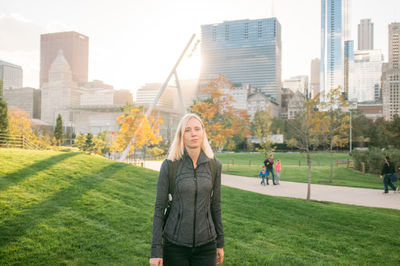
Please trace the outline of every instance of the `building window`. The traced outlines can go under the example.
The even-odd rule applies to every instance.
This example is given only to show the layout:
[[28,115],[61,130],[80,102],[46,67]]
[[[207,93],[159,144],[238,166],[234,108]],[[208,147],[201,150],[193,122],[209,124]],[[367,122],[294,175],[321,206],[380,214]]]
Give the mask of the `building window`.
[[229,25],[225,25],[225,40],[229,40]]
[[248,39],[248,23],[245,23],[244,34],[244,38],[247,39]]
[[262,21],[258,21],[258,38],[261,39],[262,37]]
[[216,25],[215,27],[214,25],[212,28],[212,40],[215,41],[216,41],[216,37],[217,33],[216,35],[217,29]]

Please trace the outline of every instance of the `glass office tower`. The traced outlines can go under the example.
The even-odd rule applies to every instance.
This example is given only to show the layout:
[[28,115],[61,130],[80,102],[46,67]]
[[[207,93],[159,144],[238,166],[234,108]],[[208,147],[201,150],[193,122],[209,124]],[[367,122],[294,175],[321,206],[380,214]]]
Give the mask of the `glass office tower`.
[[217,24],[201,25],[201,47],[202,65],[200,77],[200,86],[204,86],[211,79],[215,78],[219,74],[227,78],[235,85],[240,84],[242,87],[249,84],[253,88],[257,88],[266,95],[273,97],[280,103],[281,78],[281,28],[280,24],[276,18],[269,18],[265,19],[228,21]]
[[344,75],[345,67],[345,47],[344,42],[350,39],[350,15],[349,8],[350,0],[321,0],[321,79],[321,101],[325,100],[324,96],[331,90],[340,86],[343,90],[345,85],[345,73]]

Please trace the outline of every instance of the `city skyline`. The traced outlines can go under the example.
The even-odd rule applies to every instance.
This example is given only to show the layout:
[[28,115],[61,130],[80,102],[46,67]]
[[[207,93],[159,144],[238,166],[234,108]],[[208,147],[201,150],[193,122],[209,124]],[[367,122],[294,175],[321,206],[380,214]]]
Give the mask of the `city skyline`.
[[[128,1],[118,1],[97,3],[96,1],[59,1],[55,3],[43,0],[39,4],[22,0],[4,3],[0,16],[0,30],[3,34],[0,40],[0,59],[22,66],[24,71],[24,86],[39,88],[40,48],[40,34],[64,31],[76,31],[90,37],[89,70],[89,80],[100,79],[118,89],[128,89],[134,91],[147,82],[159,82],[164,80],[193,32],[198,34],[196,39],[200,38],[200,26],[204,24],[220,23],[231,20],[268,18],[274,15],[282,24],[282,80],[299,75],[309,75],[311,59],[320,57],[320,0],[304,1],[275,1],[273,5],[268,1],[251,0],[234,2],[222,0],[212,4],[207,1],[200,2],[174,0],[167,3],[155,0],[144,3]],[[399,20],[400,3],[396,1],[370,1],[353,0],[351,12],[351,39],[357,42],[357,26],[361,19],[370,18],[374,25],[374,49],[382,49],[386,63],[387,59],[388,25]],[[178,72],[181,79],[194,78],[200,74],[200,45],[192,57],[184,59]]]

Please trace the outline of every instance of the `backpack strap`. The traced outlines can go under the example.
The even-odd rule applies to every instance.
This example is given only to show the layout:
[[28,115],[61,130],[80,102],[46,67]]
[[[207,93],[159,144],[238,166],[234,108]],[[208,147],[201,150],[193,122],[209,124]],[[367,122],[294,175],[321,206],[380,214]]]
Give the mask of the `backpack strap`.
[[211,170],[212,180],[212,181],[213,187],[216,179],[217,173],[217,166],[215,156],[212,160],[211,158],[208,163]]
[[168,164],[168,170],[169,186],[168,193],[172,196],[174,192],[175,183],[178,167],[180,160],[170,161],[172,160],[167,160]]

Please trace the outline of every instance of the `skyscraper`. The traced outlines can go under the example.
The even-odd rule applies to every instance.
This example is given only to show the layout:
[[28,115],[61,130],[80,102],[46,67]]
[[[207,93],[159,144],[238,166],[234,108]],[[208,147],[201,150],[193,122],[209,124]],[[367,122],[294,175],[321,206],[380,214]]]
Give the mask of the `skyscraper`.
[[374,25],[375,24],[371,23],[371,19],[362,19],[358,25],[358,50],[374,50],[373,46],[374,30]]
[[314,58],[316,59],[312,59],[311,63],[310,88],[311,97],[313,97],[317,95],[319,93],[320,89],[320,62],[319,58]]
[[57,32],[59,33],[41,34],[40,75],[40,87],[42,87],[44,83],[48,81],[49,75],[49,70],[51,65],[57,56],[59,50],[62,50],[65,58],[71,68],[72,74],[72,80],[75,82],[88,82],[88,64],[89,42],[89,38],[86,36],[76,32]]
[[201,25],[201,45],[202,67],[200,77],[200,85],[205,84],[211,79],[216,78],[218,74],[222,75],[228,79],[234,84],[238,84],[242,87],[249,85],[253,88],[257,88],[264,94],[274,98],[280,104],[281,78],[281,27],[279,21],[275,18],[269,18],[265,19],[227,21],[217,24]]
[[[344,81],[345,63],[345,41],[350,40],[350,0],[321,0],[321,66],[320,70],[321,76],[320,80],[321,90],[321,100],[325,101],[325,95],[332,89],[339,87],[340,86],[344,91],[345,79]],[[352,46],[349,42],[346,47],[350,49]]]
[[17,65],[13,64],[3,61],[0,60],[0,80],[2,81],[3,85],[3,90],[15,88],[21,88],[23,84],[23,72],[22,67]]
[[359,102],[374,101],[378,100],[379,96],[380,95],[376,95],[376,88],[380,86],[380,81],[382,70],[383,56],[381,50],[363,50],[354,52],[354,61],[352,75],[352,84],[351,88],[349,92],[349,99],[353,101],[357,100]]
[[400,79],[399,81],[400,73],[399,63],[400,55],[399,46],[400,36],[400,23],[391,23],[389,26],[389,50],[388,48],[389,61],[388,63],[384,63],[382,67],[382,90],[383,112],[384,118],[387,120],[391,120],[395,114],[400,115]]

